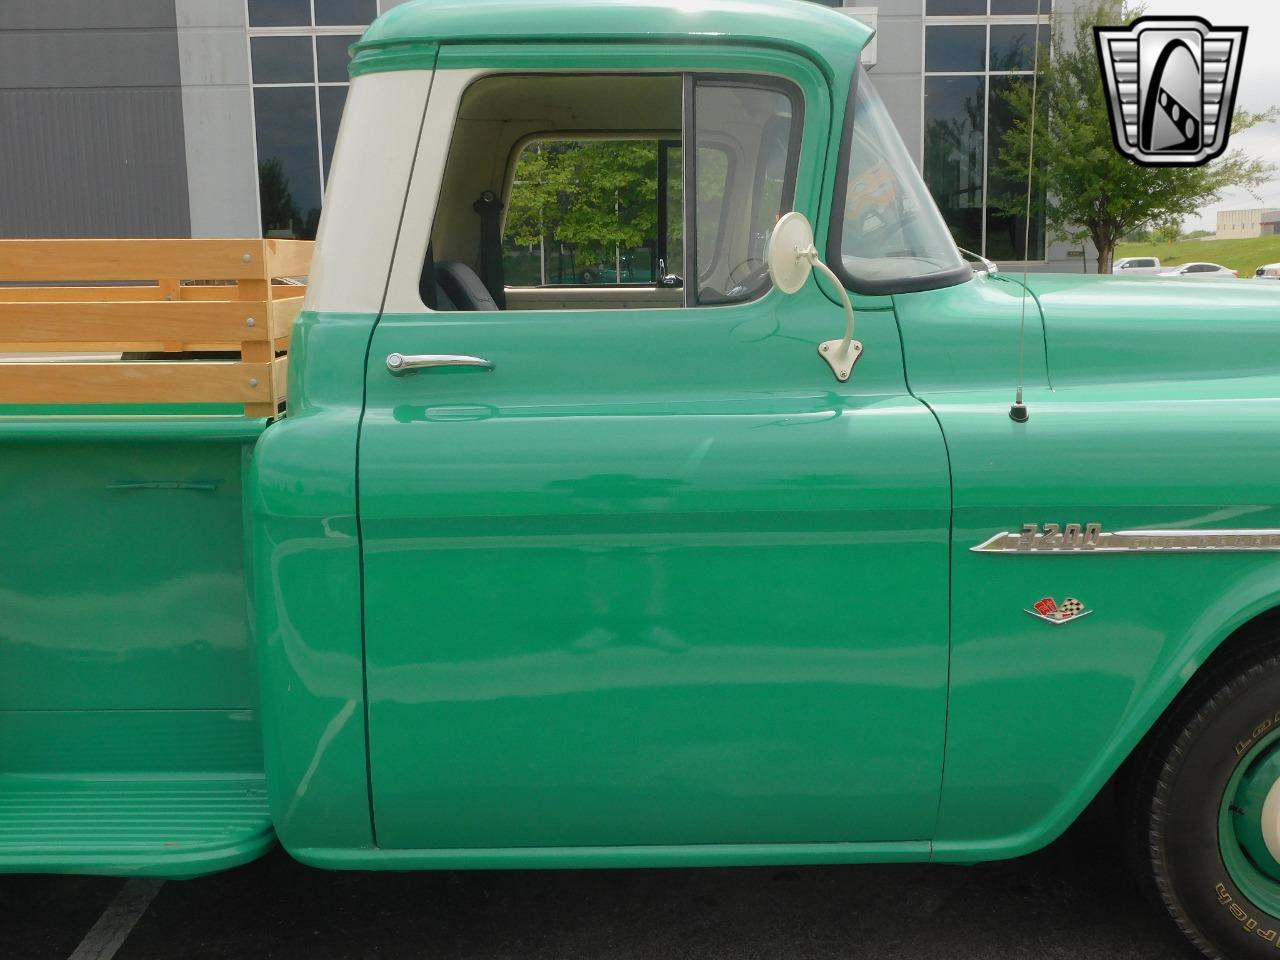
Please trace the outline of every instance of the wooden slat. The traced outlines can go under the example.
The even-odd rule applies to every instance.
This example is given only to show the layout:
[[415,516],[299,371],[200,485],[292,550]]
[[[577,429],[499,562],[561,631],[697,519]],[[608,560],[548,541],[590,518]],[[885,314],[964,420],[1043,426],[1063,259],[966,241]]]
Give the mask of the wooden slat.
[[32,404],[125,403],[165,404],[170,403],[230,403],[263,404],[273,403],[273,363],[200,362],[60,363],[56,362],[0,364],[0,403]]
[[[115,341],[72,341],[7,343],[0,340],[0,355],[12,355],[54,353],[136,353],[173,351],[184,352],[219,352],[240,353],[241,341],[188,341],[156,340],[152,341],[138,341],[123,345]],[[274,342],[276,352],[287,350],[289,338],[282,338]]]
[[[96,301],[144,301],[164,299],[161,288],[155,284],[146,286],[46,286],[0,287],[0,303],[15,302],[73,302]],[[187,297],[185,290],[227,290],[233,288],[228,287],[185,287],[183,299],[229,299],[226,293],[212,297]]]
[[230,240],[0,240],[0,282],[84,281],[181,279],[234,280],[264,277],[266,272],[264,240],[256,239]]
[[248,340],[266,340],[270,337],[271,319],[266,303],[245,301],[215,302],[152,301],[148,302],[50,303],[0,303],[0,340],[15,344],[30,338],[42,342],[115,342],[121,350],[134,349],[131,345],[141,341],[205,341],[235,343]]
[[275,240],[270,239],[263,241],[266,260],[266,276],[270,278],[293,277],[303,277],[309,274],[314,243],[309,241]]
[[289,336],[298,315],[301,311],[305,298],[301,296],[294,296],[287,299],[272,301],[269,305],[270,327],[272,339],[278,339]]
[[287,356],[276,357],[272,364],[274,388],[278,399],[283,400],[286,396],[289,360]]
[[[0,286],[0,303],[12,302],[150,301],[166,299],[160,286],[152,284],[144,286]],[[215,285],[185,285],[181,287],[181,301],[224,301],[236,298],[236,285],[230,283]],[[290,300],[305,297],[306,286],[292,285],[273,287],[278,299]],[[279,296],[286,290],[287,296]]]
[[[88,354],[61,361],[49,358],[0,363],[0,403],[149,404],[192,403],[242,403],[247,417],[277,417],[287,386],[287,351],[295,321],[305,301],[305,286],[272,282],[273,278],[307,276],[313,244],[308,241],[254,240],[76,240],[0,241],[0,354]],[[110,358],[125,353],[181,353],[233,353],[239,361],[122,362]],[[88,362],[94,353],[106,355],[103,362]]]
[[224,285],[186,285],[181,288],[181,299],[185,301],[221,301],[237,299],[236,288],[234,284],[226,284]]

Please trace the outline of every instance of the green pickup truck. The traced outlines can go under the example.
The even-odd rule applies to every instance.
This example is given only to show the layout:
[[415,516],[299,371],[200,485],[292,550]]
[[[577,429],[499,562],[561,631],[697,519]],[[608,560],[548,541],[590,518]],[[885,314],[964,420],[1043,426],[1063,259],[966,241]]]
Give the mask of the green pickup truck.
[[[818,5],[762,0],[416,0],[385,14],[359,42],[304,306],[289,341],[287,413],[7,405],[1,424],[5,551],[0,578],[0,870],[194,876],[253,860],[276,841],[301,862],[332,869],[536,868],[982,861],[1023,855],[1054,841],[1105,788],[1118,799],[1137,872],[1197,946],[1213,956],[1273,956],[1280,939],[1280,302],[1264,284],[1170,285],[1157,279],[1035,275],[1027,283],[962,260],[857,57],[871,30]],[[476,198],[509,196],[513,159],[531,137],[679,140],[675,175],[658,177],[662,257],[684,284],[581,289],[507,286]]]

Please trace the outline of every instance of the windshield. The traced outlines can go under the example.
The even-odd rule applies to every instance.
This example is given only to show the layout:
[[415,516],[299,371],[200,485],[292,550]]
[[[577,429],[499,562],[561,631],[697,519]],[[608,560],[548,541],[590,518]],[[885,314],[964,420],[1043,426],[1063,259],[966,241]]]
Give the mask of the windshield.
[[957,283],[971,275],[944,222],[906,150],[881,99],[863,68],[859,68],[853,107],[853,133],[848,149],[848,178],[840,234],[831,238],[838,243],[847,283],[859,292],[876,293],[904,292]]

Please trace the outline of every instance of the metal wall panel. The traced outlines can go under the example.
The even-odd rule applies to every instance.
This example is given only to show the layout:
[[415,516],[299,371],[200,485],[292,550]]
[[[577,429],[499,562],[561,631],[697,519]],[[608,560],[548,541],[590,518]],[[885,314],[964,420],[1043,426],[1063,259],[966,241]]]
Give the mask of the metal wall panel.
[[0,30],[34,30],[74,28],[80,30],[173,28],[173,0],[4,0],[0,5]]
[[245,4],[243,0],[173,0],[177,13],[179,59],[182,82],[191,231],[194,237],[244,237],[260,235],[259,201]]
[[5,0],[0,6],[0,168],[0,235],[40,237],[114,236],[119,237],[187,236],[190,232],[181,87],[173,0]]

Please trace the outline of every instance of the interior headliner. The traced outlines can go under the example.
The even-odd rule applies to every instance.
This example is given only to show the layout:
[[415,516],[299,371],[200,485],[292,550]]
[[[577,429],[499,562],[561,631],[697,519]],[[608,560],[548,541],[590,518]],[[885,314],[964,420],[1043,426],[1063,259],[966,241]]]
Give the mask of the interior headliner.
[[678,75],[591,75],[587,87],[581,74],[555,74],[545,75],[512,74],[482,78],[465,93],[459,118],[467,121],[540,122],[549,130],[647,130],[664,129],[679,130],[681,126],[682,78]]

